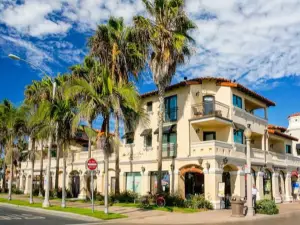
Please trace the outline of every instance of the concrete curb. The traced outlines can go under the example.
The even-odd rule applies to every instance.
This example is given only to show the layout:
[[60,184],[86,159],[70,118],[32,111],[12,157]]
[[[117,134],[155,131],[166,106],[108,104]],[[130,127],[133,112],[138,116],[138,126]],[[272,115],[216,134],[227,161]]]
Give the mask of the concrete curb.
[[87,216],[77,214],[73,213],[56,211],[54,210],[50,210],[44,209],[18,205],[6,203],[0,203],[0,207],[1,205],[16,209],[16,207],[21,210],[29,212],[35,212],[42,213],[47,215],[58,216],[65,218],[69,218],[83,221],[92,222],[103,222],[104,220],[99,219]]

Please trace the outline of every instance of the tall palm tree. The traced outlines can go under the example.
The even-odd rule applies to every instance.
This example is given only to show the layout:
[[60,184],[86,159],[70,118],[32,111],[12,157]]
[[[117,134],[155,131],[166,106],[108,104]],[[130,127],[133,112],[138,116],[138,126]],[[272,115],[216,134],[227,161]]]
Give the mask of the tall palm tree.
[[15,159],[18,158],[16,146],[16,142],[18,138],[19,137],[23,135],[24,131],[24,112],[19,108],[15,107],[12,103],[7,100],[4,100],[2,104],[0,104],[0,114],[4,116],[3,126],[5,130],[7,142],[6,147],[6,160],[10,165],[9,191],[8,198],[10,201],[11,199],[12,190],[13,174],[13,167]]
[[156,0],[152,1],[148,0],[143,0],[143,2],[147,11],[150,16],[149,18],[140,15],[134,17],[134,22],[135,28],[142,43],[149,44],[149,56],[150,54],[149,64],[151,69],[154,82],[158,88],[159,110],[158,122],[159,132],[158,140],[159,144],[158,149],[158,180],[157,189],[160,194],[162,191],[162,153],[163,123],[164,119],[163,116],[165,112],[164,105],[165,88],[170,85],[172,79],[178,66],[185,63],[185,59],[191,55],[191,49],[189,44],[194,40],[190,37],[189,32],[196,28],[195,24],[188,18],[184,10],[185,0]]
[[[76,95],[80,94],[85,97],[88,101],[82,101],[79,106],[80,114],[84,116],[89,117],[91,113],[95,113],[103,118],[102,129],[103,133],[102,140],[105,158],[105,177],[106,183],[108,178],[108,157],[112,150],[111,137],[109,134],[109,124],[111,116],[115,111],[117,107],[116,98],[115,96],[120,96],[123,105],[132,109],[136,109],[139,103],[138,95],[136,90],[134,86],[130,83],[126,83],[122,82],[116,83],[112,80],[110,76],[109,71],[105,66],[101,66],[99,62],[95,62],[95,69],[98,73],[94,82],[90,83],[86,80],[82,78],[74,78],[71,83],[69,87],[66,91],[66,95],[70,97]],[[107,210],[108,203],[107,199],[108,193],[108,189],[106,184],[105,186],[105,205]]]
[[[122,82],[128,83],[131,78],[138,78],[138,72],[144,67],[145,63],[144,46],[136,39],[133,28],[125,26],[122,18],[111,17],[106,24],[98,26],[95,34],[89,39],[89,46],[91,50],[91,54],[97,58],[101,63],[109,68],[111,77],[115,83]],[[115,156],[115,193],[120,194],[120,188],[119,149],[119,144],[116,143],[114,148]],[[119,140],[120,135],[119,128],[120,117],[122,117],[121,99],[116,95],[116,108],[114,116],[115,118],[115,132],[114,130],[115,139]]]

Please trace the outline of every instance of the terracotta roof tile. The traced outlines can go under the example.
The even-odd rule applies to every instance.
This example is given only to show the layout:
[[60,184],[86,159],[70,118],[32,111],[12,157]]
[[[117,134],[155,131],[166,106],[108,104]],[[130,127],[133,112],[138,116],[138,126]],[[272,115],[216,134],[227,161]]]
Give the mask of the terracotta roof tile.
[[[245,93],[263,102],[269,106],[275,106],[275,103],[272,101],[253,91],[242,85],[238,83],[233,82],[230,80],[225,78],[209,77],[199,77],[201,78],[196,78],[188,80],[181,81],[181,82],[171,85],[165,89],[167,90],[165,91],[169,91],[176,88],[181,87],[187,86],[193,84],[200,84],[205,80],[211,80],[215,81],[221,86],[230,86],[236,88],[240,91]],[[143,94],[140,96],[143,98],[155,95],[158,93],[156,89],[155,91],[151,91]]]
[[288,118],[293,117],[300,116],[300,112],[298,112],[293,114],[292,114],[288,116]]
[[284,132],[288,129],[285,127],[275,125],[269,124],[268,127],[270,129],[278,129],[282,131],[283,132]]

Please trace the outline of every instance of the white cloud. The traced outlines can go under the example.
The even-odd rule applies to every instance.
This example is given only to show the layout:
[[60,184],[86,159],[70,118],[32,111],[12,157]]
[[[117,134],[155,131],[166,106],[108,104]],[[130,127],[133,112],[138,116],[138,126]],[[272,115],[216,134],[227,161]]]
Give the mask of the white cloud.
[[[192,35],[196,39],[195,53],[186,66],[179,69],[176,79],[180,79],[184,76],[192,77],[199,76],[221,76],[236,79],[241,82],[251,84],[255,83],[261,84],[271,79],[278,79],[292,74],[299,75],[300,67],[300,0],[274,0],[270,1],[258,0],[186,0],[186,10],[188,14],[197,24],[198,28]],[[106,21],[109,16],[123,16],[126,23],[130,23],[133,15],[144,13],[144,7],[141,0],[32,0],[24,0],[19,3],[13,3],[9,0],[2,0],[0,4],[0,23],[6,24],[12,33],[16,31],[21,35],[26,35],[44,38],[51,34],[64,35],[72,28],[84,33],[93,32],[97,25]],[[85,50],[81,51],[73,47],[55,46],[64,39],[60,36],[61,38],[53,45],[45,44],[43,49],[54,51],[61,51],[60,59],[68,62],[80,60]],[[147,82],[150,76],[147,74]]]

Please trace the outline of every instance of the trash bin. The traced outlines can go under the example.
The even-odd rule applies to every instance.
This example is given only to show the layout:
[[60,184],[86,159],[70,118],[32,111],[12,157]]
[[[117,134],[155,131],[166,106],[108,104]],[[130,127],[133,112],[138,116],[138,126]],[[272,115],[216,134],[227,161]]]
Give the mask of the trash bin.
[[233,217],[242,217],[246,216],[244,214],[244,205],[246,201],[245,201],[243,197],[242,199],[240,196],[233,196],[231,200],[232,214]]

